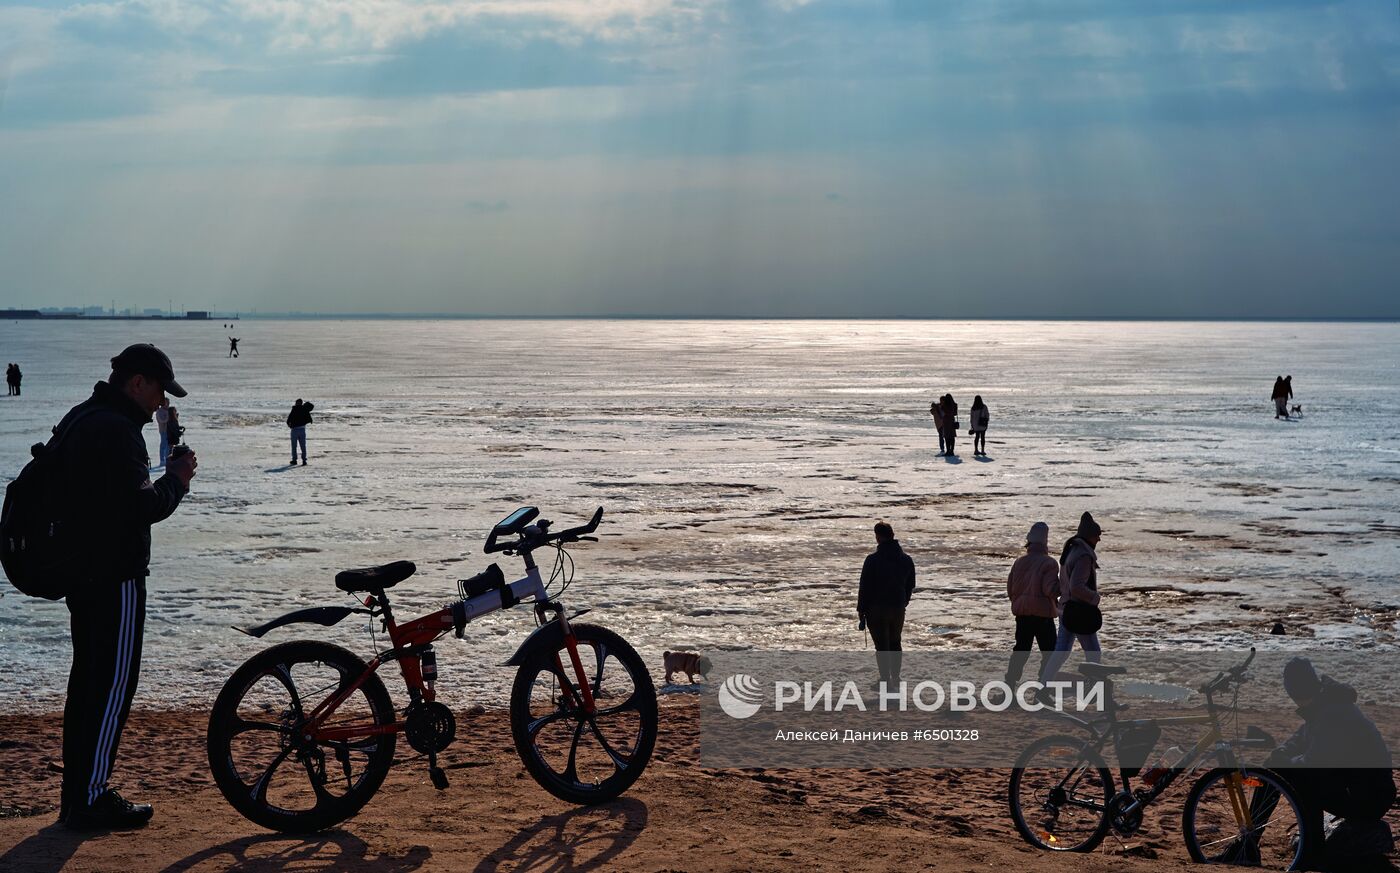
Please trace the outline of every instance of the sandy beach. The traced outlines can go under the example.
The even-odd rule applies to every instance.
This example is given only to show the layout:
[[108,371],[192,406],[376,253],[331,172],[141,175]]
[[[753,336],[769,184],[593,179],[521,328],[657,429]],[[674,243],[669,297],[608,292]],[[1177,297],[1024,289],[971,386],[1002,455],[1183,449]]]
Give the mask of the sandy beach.
[[361,871],[371,873],[446,870],[586,870],[666,871],[836,869],[853,871],[1034,869],[1048,873],[1193,870],[1178,832],[1183,788],[1166,796],[1151,811],[1143,831],[1125,843],[1111,837],[1092,855],[1055,856],[1033,850],[1016,836],[1005,810],[1005,770],[708,770],[696,766],[697,707],[692,697],[675,695],[663,701],[661,735],[653,762],[641,780],[618,801],[594,808],[576,808],[554,799],[530,780],[511,750],[505,715],[493,712],[462,719],[458,740],[443,756],[452,785],[441,793],[431,788],[421,759],[400,757],[382,790],[356,818],[322,834],[292,836],[268,832],[242,819],[229,807],[209,779],[203,740],[206,715],[196,711],[133,713],[115,781],[131,796],[149,799],[158,810],[151,825],[139,832],[77,835],[53,824],[58,790],[59,717],[0,718],[0,765],[9,775],[0,792],[0,870],[30,873],[176,873],[180,871]]

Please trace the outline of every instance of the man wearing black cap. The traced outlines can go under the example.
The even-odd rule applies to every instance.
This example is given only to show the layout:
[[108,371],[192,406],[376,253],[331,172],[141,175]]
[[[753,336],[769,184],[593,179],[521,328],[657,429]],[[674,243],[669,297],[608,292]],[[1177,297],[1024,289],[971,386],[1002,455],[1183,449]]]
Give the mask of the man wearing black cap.
[[57,464],[69,521],[91,559],[85,583],[67,594],[74,651],[64,715],[64,772],[60,821],[75,829],[104,829],[143,826],[153,814],[150,805],[128,802],[107,785],[139,675],[152,525],[170,516],[186,493],[197,466],[193,451],[170,457],[165,474],[153,483],[149,477],[149,459],[142,429],[168,394],[183,398],[187,393],[175,379],[170,359],[154,345],[136,343],[112,359],[109,381],[96,383],[92,397],[69,411],[54,433],[72,429],[58,447]]

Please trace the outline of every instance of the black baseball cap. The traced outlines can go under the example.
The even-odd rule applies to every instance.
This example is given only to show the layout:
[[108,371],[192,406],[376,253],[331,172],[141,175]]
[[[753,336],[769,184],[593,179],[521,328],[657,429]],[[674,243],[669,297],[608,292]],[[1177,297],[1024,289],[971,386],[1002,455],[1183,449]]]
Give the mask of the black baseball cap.
[[112,370],[142,375],[158,380],[168,394],[181,398],[187,396],[187,392],[174,378],[173,367],[169,357],[153,344],[140,343],[129,346],[111,360]]

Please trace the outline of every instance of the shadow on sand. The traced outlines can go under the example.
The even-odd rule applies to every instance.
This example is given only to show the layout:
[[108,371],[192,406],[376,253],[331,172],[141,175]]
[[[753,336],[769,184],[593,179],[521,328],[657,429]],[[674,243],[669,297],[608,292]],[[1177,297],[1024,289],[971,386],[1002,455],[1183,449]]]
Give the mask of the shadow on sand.
[[75,832],[55,823],[47,826],[17,844],[0,856],[0,870],[22,870],[28,873],[56,873],[64,867],[83,842],[101,837],[104,832],[84,833]]
[[944,462],[948,464],[961,464],[962,460],[959,456],[951,454],[949,455],[944,455],[943,458]]
[[576,809],[561,814],[543,817],[535,824],[524,827],[500,848],[493,851],[474,868],[474,873],[491,873],[502,869],[551,871],[555,873],[608,868],[611,861],[627,848],[646,827],[649,815],[647,806],[635,798],[625,798],[610,804]]
[[332,831],[314,835],[300,836],[281,834],[264,834],[236,839],[198,852],[168,866],[162,873],[184,873],[193,869],[229,871],[240,873],[283,871],[291,869],[313,873],[340,873],[408,873],[421,869],[432,857],[431,850],[424,846],[413,846],[400,856],[373,854],[365,842],[343,831]]
[[977,456],[976,454],[973,459],[982,463],[986,463],[991,462],[995,460],[992,456],[983,455]]

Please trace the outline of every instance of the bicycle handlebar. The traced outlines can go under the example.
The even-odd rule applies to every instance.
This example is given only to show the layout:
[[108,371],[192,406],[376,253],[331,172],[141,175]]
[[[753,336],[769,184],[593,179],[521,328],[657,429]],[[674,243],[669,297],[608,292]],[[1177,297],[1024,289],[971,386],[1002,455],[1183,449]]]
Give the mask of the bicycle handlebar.
[[1251,646],[1249,653],[1244,662],[1225,671],[1220,672],[1211,680],[1196,689],[1201,693],[1210,696],[1220,689],[1232,684],[1240,684],[1247,680],[1246,671],[1254,659],[1257,653],[1255,648]]
[[549,533],[550,520],[541,519],[526,527],[516,540],[506,543],[497,543],[497,530],[493,528],[483,549],[487,553],[506,551],[529,551],[552,542],[573,542],[583,540],[596,541],[596,538],[588,536],[597,529],[603,514],[603,507],[599,506],[590,521],[586,524],[554,533]]

